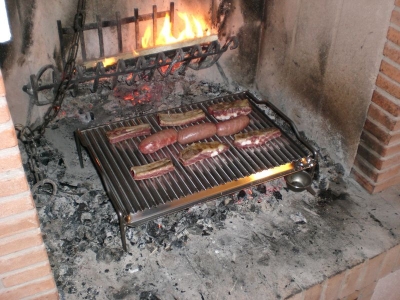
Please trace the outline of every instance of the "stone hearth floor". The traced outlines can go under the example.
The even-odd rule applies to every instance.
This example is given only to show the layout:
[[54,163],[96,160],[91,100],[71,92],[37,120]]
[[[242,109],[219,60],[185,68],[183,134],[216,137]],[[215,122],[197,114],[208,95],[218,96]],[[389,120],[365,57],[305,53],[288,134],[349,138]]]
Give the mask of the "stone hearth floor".
[[[343,168],[331,160],[324,149],[320,149],[320,176],[312,183],[319,196],[313,196],[307,192],[295,193],[286,189],[283,180],[277,180],[233,196],[225,197],[128,230],[128,253],[122,250],[117,217],[106,195],[92,163],[84,151],[84,168],[80,169],[73,136],[73,130],[87,126],[87,120],[94,116],[82,111],[77,115],[67,115],[47,130],[39,148],[40,158],[48,177],[57,183],[58,189],[56,196],[52,200],[46,186],[38,190],[35,198],[45,242],[61,299],[271,299],[283,299],[382,252],[400,243],[400,186],[394,187],[376,195],[370,195],[351,179],[343,175]],[[95,111],[94,115],[96,121],[101,113]],[[104,105],[112,108],[112,103],[105,101]]]

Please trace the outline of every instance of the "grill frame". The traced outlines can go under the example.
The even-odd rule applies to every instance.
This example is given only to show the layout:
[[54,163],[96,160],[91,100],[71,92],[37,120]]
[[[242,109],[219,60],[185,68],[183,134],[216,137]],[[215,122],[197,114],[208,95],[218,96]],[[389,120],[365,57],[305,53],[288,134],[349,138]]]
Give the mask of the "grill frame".
[[[233,147],[233,136],[221,137],[214,136],[206,141],[216,140],[230,145],[230,150],[216,157],[205,160],[188,167],[181,165],[178,160],[178,152],[186,146],[175,143],[152,154],[144,155],[137,150],[137,145],[144,137],[133,138],[114,144],[110,144],[105,135],[105,131],[124,126],[135,125],[145,122],[150,124],[153,132],[169,127],[160,127],[157,122],[156,113],[105,124],[81,130],[75,132],[76,141],[81,167],[83,167],[81,145],[86,148],[99,173],[108,195],[118,215],[119,219],[123,246],[126,251],[125,231],[127,226],[136,226],[149,221],[203,202],[236,192],[244,188],[255,185],[307,169],[313,173],[317,162],[317,153],[300,135],[294,123],[285,115],[269,102],[259,102],[250,92],[243,92],[166,110],[172,112],[181,112],[201,107],[206,114],[206,120],[200,122],[218,122],[207,111],[206,107],[215,103],[233,101],[246,98],[250,101],[253,111],[249,116],[251,120],[250,125],[244,130],[264,128],[274,126],[281,130],[282,136],[254,149],[243,150]],[[129,170],[132,165],[146,164],[165,157],[170,158],[175,166],[175,171],[157,178],[140,181],[133,180]],[[290,132],[264,113],[257,104],[265,104],[280,120],[289,125]],[[179,129],[190,125],[174,127]]]

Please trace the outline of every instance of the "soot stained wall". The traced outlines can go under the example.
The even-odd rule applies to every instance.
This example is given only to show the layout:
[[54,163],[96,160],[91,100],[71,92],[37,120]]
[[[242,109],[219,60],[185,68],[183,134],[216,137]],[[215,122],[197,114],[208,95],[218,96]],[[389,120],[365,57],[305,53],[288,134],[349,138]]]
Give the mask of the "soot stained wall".
[[347,172],[351,169],[360,138],[378,69],[393,4],[392,0],[375,1],[371,0],[341,1],[317,0],[289,0],[285,1],[267,0],[259,65],[256,77],[256,84],[261,93],[290,116],[306,135],[316,141],[320,146],[328,148],[329,152],[343,163]]

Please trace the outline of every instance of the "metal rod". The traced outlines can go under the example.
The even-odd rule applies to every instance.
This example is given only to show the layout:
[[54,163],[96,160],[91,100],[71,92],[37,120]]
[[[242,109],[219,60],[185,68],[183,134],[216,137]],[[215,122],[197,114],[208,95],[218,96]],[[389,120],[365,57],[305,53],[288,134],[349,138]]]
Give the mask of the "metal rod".
[[122,53],[123,51],[122,31],[121,25],[121,21],[120,12],[116,12],[117,31],[118,43],[118,49],[119,53]]
[[100,57],[104,57],[104,43],[103,38],[102,23],[101,18],[98,14],[96,17],[97,21],[97,25],[99,41]]
[[174,33],[175,27],[175,15],[174,2],[170,2],[170,15],[171,31],[172,35],[174,35],[175,31]]
[[61,20],[57,20],[57,26],[59,38],[60,44],[60,53],[62,60],[64,66],[65,64],[65,56],[64,49],[63,32],[62,27]]
[[78,136],[78,133],[75,131],[74,133],[75,141],[77,149],[78,156],[80,164],[80,167],[83,168],[84,168],[83,160],[82,155],[82,148],[80,140]]
[[84,35],[84,31],[85,30],[81,29],[80,35],[81,51],[82,60],[85,61],[86,61],[87,56],[86,53],[85,40]]
[[136,49],[138,49],[140,48],[139,39],[139,11],[136,7],[134,10],[135,22],[135,43]]
[[157,45],[156,44],[157,34],[158,31],[157,30],[157,6],[155,5],[153,5],[153,46]]

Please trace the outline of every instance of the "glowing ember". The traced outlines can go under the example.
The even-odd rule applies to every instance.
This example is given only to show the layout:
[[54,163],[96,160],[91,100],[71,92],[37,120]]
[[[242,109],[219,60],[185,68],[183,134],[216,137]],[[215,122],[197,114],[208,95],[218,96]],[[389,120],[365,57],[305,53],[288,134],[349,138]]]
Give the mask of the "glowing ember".
[[[163,26],[156,40],[156,46],[161,45],[169,44],[178,42],[183,40],[197,38],[210,35],[211,31],[206,28],[208,27],[205,22],[198,19],[185,13],[178,12],[178,16],[183,20],[185,24],[185,28],[179,33],[177,39],[172,33],[172,25],[170,21],[170,15],[167,13],[165,17]],[[142,38],[142,47],[147,48],[152,46],[152,35],[151,24],[146,29],[144,34]]]

